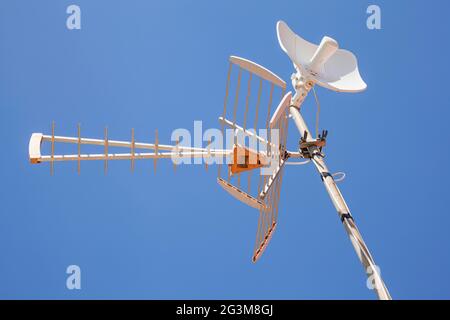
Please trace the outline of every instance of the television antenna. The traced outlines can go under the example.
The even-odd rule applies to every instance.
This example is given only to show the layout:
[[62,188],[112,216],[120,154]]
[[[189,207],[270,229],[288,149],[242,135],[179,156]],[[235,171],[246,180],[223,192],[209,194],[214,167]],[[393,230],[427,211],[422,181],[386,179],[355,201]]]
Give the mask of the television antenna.
[[[249,60],[234,56],[230,56],[223,113],[219,120],[224,135],[226,126],[231,132],[231,143],[225,148],[216,148],[210,139],[206,147],[182,146],[177,140],[175,145],[159,144],[157,129],[152,143],[137,142],[131,129],[131,141],[110,140],[107,127],[102,139],[82,138],[80,125],[75,137],[55,135],[55,124],[52,123],[51,134],[33,133],[29,142],[29,159],[32,164],[49,162],[52,176],[54,171],[54,163],[62,161],[77,161],[77,171],[80,172],[81,161],[98,160],[104,161],[104,169],[106,174],[109,160],[128,160],[133,171],[136,160],[153,159],[155,172],[158,159],[172,159],[175,165],[180,159],[203,158],[208,169],[208,163],[219,163],[217,183],[235,198],[248,205],[259,210],[258,228],[252,261],[256,262],[265,250],[277,226],[279,198],[285,165],[300,165],[312,162],[319,173],[326,189],[335,207],[354,248],[379,299],[390,300],[390,295],[382,279],[378,268],[356,225],[348,207],[336,183],[345,177],[344,173],[331,174],[326,166],[322,149],[326,144],[327,131],[318,132],[318,119],[316,119],[316,138],[313,137],[300,112],[302,104],[311,89],[320,108],[314,88],[316,84],[325,88],[340,92],[359,92],[365,90],[366,86],[359,73],[356,57],[349,51],[341,49],[335,39],[324,36],[319,46],[309,42],[296,35],[282,20],[277,25],[277,33],[280,46],[293,62],[296,71],[291,78],[295,93],[286,92],[286,83],[274,73],[258,64]],[[288,151],[286,145],[289,118],[293,119],[301,137],[298,151]],[[57,143],[77,145],[77,152],[72,154],[55,154],[55,147]],[[81,153],[81,145],[92,145],[102,148],[101,153]],[[274,93],[281,90],[281,99],[275,111],[271,112]],[[40,148],[44,141],[50,144],[50,154],[43,155]],[[230,91],[234,91],[234,98],[231,102],[231,110],[227,107]],[[231,74],[237,68],[237,83],[231,83]],[[252,88],[256,82],[257,98],[252,100]],[[128,152],[120,153],[110,152],[114,149],[126,148]],[[246,92],[241,93],[241,83],[246,83]],[[228,159],[224,166],[217,159]],[[262,173],[258,176],[251,173],[260,169]],[[303,159],[303,162],[294,162],[289,159]],[[263,132],[256,132],[256,128],[265,128]],[[244,106],[244,113],[238,111],[240,106]],[[263,109],[267,104],[267,113]],[[221,169],[225,166],[225,174]]]

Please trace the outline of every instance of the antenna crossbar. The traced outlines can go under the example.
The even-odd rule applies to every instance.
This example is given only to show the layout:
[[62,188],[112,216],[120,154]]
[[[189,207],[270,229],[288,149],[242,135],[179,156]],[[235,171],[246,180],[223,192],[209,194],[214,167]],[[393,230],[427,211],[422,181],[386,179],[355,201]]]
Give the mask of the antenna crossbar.
[[[88,138],[82,138],[63,136],[54,136],[53,139],[54,143],[69,143],[85,145],[90,145],[105,146],[106,144],[110,147],[117,147],[132,148],[132,142],[130,141],[111,140]],[[174,149],[175,145],[155,144],[150,143],[134,142],[134,149],[149,149],[154,150],[158,147],[158,150],[166,151],[170,151]],[[179,151],[203,151],[205,148],[192,147],[188,147],[178,146]],[[52,142],[52,135],[42,135],[42,142]]]
[[206,151],[200,151],[190,152],[186,151],[159,153],[125,153],[93,154],[84,154],[52,155],[45,155],[40,157],[38,162],[67,161],[103,160],[117,160],[150,159],[189,158],[208,158],[222,156],[230,156],[234,151],[220,150],[211,150],[210,152]]

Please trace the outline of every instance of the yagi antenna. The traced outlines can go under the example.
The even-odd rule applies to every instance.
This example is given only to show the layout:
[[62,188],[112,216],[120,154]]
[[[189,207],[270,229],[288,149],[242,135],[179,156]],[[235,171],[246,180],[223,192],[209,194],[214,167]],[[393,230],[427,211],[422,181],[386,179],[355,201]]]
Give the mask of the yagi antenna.
[[[286,92],[286,83],[274,73],[260,65],[249,60],[234,56],[230,56],[223,111],[219,119],[224,138],[226,127],[231,133],[232,143],[225,148],[213,148],[210,138],[206,147],[181,146],[178,139],[174,145],[161,144],[156,130],[153,143],[137,142],[132,128],[130,141],[110,139],[110,133],[106,127],[102,139],[82,138],[79,125],[76,137],[55,135],[55,123],[52,123],[51,134],[33,133],[29,143],[29,158],[31,163],[50,162],[51,174],[54,174],[54,163],[62,161],[76,161],[79,174],[82,160],[103,160],[106,174],[109,160],[129,160],[133,171],[137,160],[153,159],[155,171],[158,159],[172,159],[176,170],[176,160],[184,158],[203,158],[207,169],[211,159],[226,158],[227,162],[218,166],[217,183],[232,196],[249,206],[259,211],[256,239],[252,259],[253,263],[258,261],[270,242],[278,223],[278,211],[283,175],[286,164],[300,165],[312,162],[316,167],[368,277],[372,279],[373,287],[380,299],[392,299],[381,277],[379,270],[358,230],[348,207],[336,183],[344,178],[344,173],[331,174],[324,161],[323,149],[326,145],[327,130],[313,138],[300,112],[302,103],[315,84],[337,91],[348,92],[358,92],[367,88],[359,73],[356,58],[351,52],[341,49],[333,38],[324,37],[319,45],[312,44],[295,34],[283,21],[276,23],[279,44],[293,62],[295,71],[291,79],[296,93]],[[299,151],[289,151],[286,147],[289,117],[293,119],[299,133]],[[77,152],[72,154],[56,154],[56,144],[75,144]],[[80,150],[85,144],[99,147],[98,153],[84,153]],[[51,154],[43,156],[41,146],[44,142],[51,143]],[[124,152],[114,153],[111,149],[124,149]],[[297,158],[303,162],[291,162]]]

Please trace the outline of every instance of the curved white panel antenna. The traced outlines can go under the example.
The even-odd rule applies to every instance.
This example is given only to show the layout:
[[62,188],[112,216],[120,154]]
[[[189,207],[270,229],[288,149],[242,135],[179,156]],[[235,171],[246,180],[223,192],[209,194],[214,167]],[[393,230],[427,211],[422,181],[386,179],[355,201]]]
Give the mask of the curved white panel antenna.
[[329,37],[324,37],[319,45],[314,44],[307,41],[294,33],[284,21],[277,22],[277,32],[279,43],[282,49],[287,54],[303,76],[326,88],[336,91],[343,92],[359,92],[364,90],[368,87],[361,77],[358,68],[357,60],[353,53],[347,50],[339,49],[338,43],[333,39]]

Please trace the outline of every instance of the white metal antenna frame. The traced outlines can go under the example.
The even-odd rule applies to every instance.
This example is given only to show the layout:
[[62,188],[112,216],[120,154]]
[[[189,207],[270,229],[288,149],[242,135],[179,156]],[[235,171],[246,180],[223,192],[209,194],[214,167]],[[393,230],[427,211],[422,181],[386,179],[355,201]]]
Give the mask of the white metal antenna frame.
[[[302,165],[312,161],[317,169],[367,275],[373,279],[373,287],[380,299],[387,300],[391,298],[377,267],[357,227],[346,203],[336,184],[341,179],[335,179],[326,166],[321,148],[325,145],[326,131],[314,139],[311,134],[300,112],[302,104],[309,92],[316,84],[335,91],[344,92],[358,92],[364,90],[366,86],[359,73],[356,58],[351,52],[340,49],[337,41],[325,36],[319,45],[312,44],[297,35],[281,20],[277,24],[277,35],[281,47],[291,59],[296,70],[291,79],[295,92],[294,96],[289,92],[285,94],[286,84],[282,79],[269,70],[247,59],[231,56],[223,115],[219,118],[223,131],[224,125],[248,137],[255,138],[269,147],[279,160],[278,164],[268,177],[260,178],[256,195],[252,195],[240,186],[241,174],[262,166],[270,152],[258,153],[235,144],[232,150],[211,148],[211,140],[206,148],[200,148],[179,146],[178,142],[174,145],[159,144],[158,134],[155,130],[155,143],[143,143],[135,141],[134,130],[131,131],[131,141],[109,140],[107,127],[103,139],[82,138],[79,125],[77,137],[56,136],[54,122],[52,126],[52,134],[32,133],[29,144],[29,156],[31,163],[49,162],[52,174],[55,161],[76,161],[80,173],[80,162],[86,160],[103,160],[106,173],[109,160],[130,160],[132,171],[136,159],[153,159],[155,171],[157,159],[236,157],[236,152],[243,151],[244,158],[253,155],[258,159],[258,164],[244,163],[246,170],[236,169],[237,186],[230,181],[233,163],[229,165],[228,178],[222,178],[219,170],[218,183],[235,198],[260,211],[256,244],[252,259],[255,263],[260,257],[269,243],[277,224],[278,209],[284,164]],[[270,97],[265,128],[280,130],[281,139],[278,145],[274,145],[269,138],[265,139],[248,130],[247,121],[252,74],[259,78],[259,86],[254,129],[256,129],[263,81],[270,83]],[[243,69],[249,73],[248,88],[243,126],[237,125],[236,112],[239,98],[239,88]],[[239,67],[238,82],[234,104],[232,120],[226,119],[226,105],[232,64]],[[301,137],[298,153],[286,150],[288,114],[292,117]],[[55,143],[77,144],[77,154],[55,154]],[[282,99],[270,119],[272,97],[274,87],[282,88]],[[103,147],[103,152],[94,154],[81,154],[81,145],[92,145]],[[51,143],[51,155],[41,155],[41,145],[44,141]],[[110,147],[130,149],[128,153],[110,153]],[[288,163],[288,158],[303,158],[307,161]],[[153,152],[135,152],[149,149]],[[250,190],[250,174],[248,189]]]
[[[337,186],[332,174],[330,174],[318,145],[312,136],[300,112],[302,103],[315,84],[337,91],[356,92],[364,90],[366,86],[359,74],[356,59],[349,51],[338,50],[338,45],[336,41],[328,37],[323,38],[321,44],[317,46],[309,43],[293,33],[283,21],[278,21],[277,26],[277,33],[280,45],[294,63],[297,72],[292,76],[292,83],[296,92],[289,107],[289,111],[293,119],[305,146],[303,150],[312,161],[319,173],[326,189],[337,211],[347,233],[368,277],[373,277],[374,281],[373,286],[380,300],[390,300],[391,296],[381,276],[378,268],[356,225],[342,194]],[[334,54],[339,54],[339,59],[334,58]],[[327,69],[334,71],[327,74]],[[307,60],[308,52],[311,59]]]

